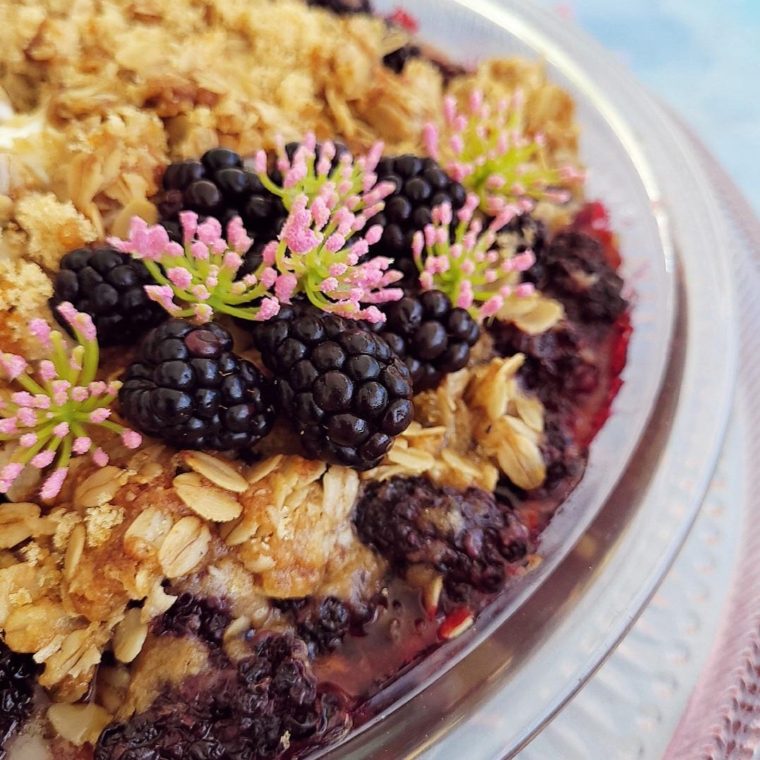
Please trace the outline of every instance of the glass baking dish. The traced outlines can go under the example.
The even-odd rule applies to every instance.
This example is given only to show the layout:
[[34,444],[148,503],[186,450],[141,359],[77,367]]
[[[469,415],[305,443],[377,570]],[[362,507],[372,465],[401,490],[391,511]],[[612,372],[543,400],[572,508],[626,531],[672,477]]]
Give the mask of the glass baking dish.
[[[734,300],[727,262],[719,253],[727,230],[708,183],[689,147],[679,142],[664,112],[606,52],[560,19],[518,0],[407,0],[403,6],[419,20],[421,37],[456,62],[473,63],[487,57],[517,55],[544,59],[550,78],[568,90],[576,101],[584,162],[588,168],[588,198],[604,200],[619,233],[626,279],[634,288],[633,333],[623,385],[611,417],[595,441],[585,478],[542,536],[542,564],[496,600],[465,635],[438,649],[374,698],[370,706],[373,717],[339,745],[313,755],[334,758],[468,757],[477,760],[511,756],[535,734],[603,661],[630,626],[663,577],[688,532],[710,478],[728,418],[735,372]],[[397,3],[376,1],[379,12],[390,12]]]
[[[634,290],[633,333],[623,385],[611,417],[595,441],[585,478],[541,537],[542,564],[500,596],[465,634],[434,652],[377,695],[368,706],[369,719],[338,746],[316,751],[313,756],[340,759],[421,757],[484,760],[512,755],[536,733],[599,665],[625,633],[669,567],[694,518],[717,457],[730,406],[735,364],[734,301],[727,263],[720,255],[725,223],[690,147],[680,144],[662,111],[605,52],[556,18],[517,0],[405,0],[404,7],[421,21],[421,37],[453,60],[469,63],[491,56],[518,55],[545,60],[551,79],[567,89],[577,102],[584,160],[589,170],[588,197],[603,200],[620,235],[625,277]],[[398,0],[374,0],[379,12],[392,12]],[[24,750],[13,758],[32,760]]]

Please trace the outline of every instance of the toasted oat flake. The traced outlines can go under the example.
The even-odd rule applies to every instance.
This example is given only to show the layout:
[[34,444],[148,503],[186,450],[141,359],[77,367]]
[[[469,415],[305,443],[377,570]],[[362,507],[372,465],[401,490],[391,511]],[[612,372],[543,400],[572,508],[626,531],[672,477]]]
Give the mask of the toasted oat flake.
[[189,467],[215,485],[223,489],[236,493],[244,493],[250,484],[242,475],[229,464],[218,458],[202,452],[193,451],[183,453],[183,459]]
[[87,743],[95,744],[102,731],[112,721],[112,716],[102,707],[94,703],[84,704],[71,704],[60,703],[51,705],[48,709],[47,717],[56,732],[63,738],[76,746],[81,746]]
[[208,552],[211,536],[209,529],[198,517],[189,516],[181,519],[174,525],[165,538],[158,552],[158,560],[167,578],[178,578],[191,572],[202,562]]
[[75,526],[70,535],[64,561],[64,577],[67,581],[71,581],[75,574],[83,553],[85,547],[87,536],[87,532],[84,526],[80,523]]
[[[243,509],[242,504],[229,491],[206,485],[198,473],[185,473],[176,477],[173,482],[174,490],[186,506],[205,519],[214,522],[228,522],[239,517]],[[248,487],[246,482],[243,491]]]
[[101,506],[111,501],[126,480],[127,474],[124,469],[109,465],[95,471],[76,487],[74,495],[74,501],[76,505],[84,508]]
[[133,661],[140,652],[147,636],[148,626],[141,618],[141,609],[133,608],[128,610],[123,620],[116,626],[113,642],[113,649],[115,657],[121,662],[127,664]]

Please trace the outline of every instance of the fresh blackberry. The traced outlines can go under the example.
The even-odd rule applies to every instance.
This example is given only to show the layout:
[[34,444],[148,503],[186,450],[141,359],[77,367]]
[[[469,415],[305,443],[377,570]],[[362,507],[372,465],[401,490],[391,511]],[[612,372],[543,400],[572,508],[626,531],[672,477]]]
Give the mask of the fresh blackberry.
[[186,592],[181,594],[170,608],[152,623],[153,631],[156,635],[183,636],[193,635],[208,644],[217,647],[221,645],[224,632],[232,619],[228,606],[220,600],[212,598],[198,598]]
[[274,375],[278,401],[281,409],[298,430],[305,448],[312,456],[362,469],[374,467],[379,463],[398,434],[408,427],[413,418],[412,387],[408,370],[384,340],[357,322],[319,311],[306,303],[282,308],[277,318],[254,325],[254,340],[266,365]]
[[409,60],[421,57],[422,53],[421,49],[417,44],[407,43],[401,47],[385,55],[382,60],[384,65],[396,74],[401,74]]
[[411,257],[413,234],[432,222],[432,208],[447,203],[456,211],[462,207],[466,200],[466,192],[463,186],[449,177],[435,160],[407,154],[396,157],[386,157],[380,160],[376,170],[378,182],[391,182],[395,187],[394,192],[385,199],[385,208],[369,222],[369,226],[379,224],[383,229],[382,239],[372,248],[375,254],[388,256],[396,260],[398,268],[410,279],[416,280],[418,273]]
[[462,369],[469,361],[470,349],[477,341],[480,335],[480,327],[465,309],[452,307],[450,299],[441,291],[432,290],[417,294],[408,294],[399,301],[389,303],[383,309],[387,318],[385,323],[380,326],[379,333],[404,361],[410,373],[415,393],[436,387],[446,374]]
[[124,723],[111,725],[102,733],[95,749],[94,760],[224,760],[231,758],[250,760],[299,755],[304,749],[337,740],[349,730],[351,722],[346,698],[334,688],[318,684],[309,662],[305,644],[297,638],[284,634],[267,633],[257,635],[252,644],[253,653],[235,664],[227,663],[225,667],[208,669],[187,679],[178,687],[160,696],[146,712],[136,715]]
[[34,690],[34,681],[36,668],[31,656],[12,652],[0,638],[0,760],[6,757],[6,745],[21,728],[31,713]]
[[310,597],[299,599],[277,600],[274,604],[289,616],[298,634],[306,642],[311,657],[332,651],[340,647],[345,637],[350,633],[361,633],[364,626],[373,616],[374,604],[351,604],[332,596],[326,597]]
[[199,326],[180,319],[171,319],[148,334],[142,344],[137,361],[127,368],[119,395],[122,413],[143,432],[163,439],[180,448],[225,450],[247,448],[267,434],[272,426],[275,414],[270,399],[269,385],[254,365],[231,352],[232,338],[224,328],[214,322]]
[[100,345],[105,346],[131,344],[148,330],[164,321],[168,315],[162,307],[148,298],[143,286],[153,283],[152,278],[143,263],[126,254],[109,247],[75,249],[64,255],[54,281],[54,292],[51,302],[53,313],[62,326],[71,329],[59,314],[55,306],[65,301],[71,302],[78,310],[91,315],[96,326]]
[[521,561],[529,551],[528,530],[515,518],[508,503],[496,500],[492,494],[477,488],[469,488],[463,491],[436,485],[424,477],[406,478],[396,477],[384,482],[369,483],[357,506],[354,520],[362,541],[373,546],[398,571],[405,571],[410,565],[422,564],[432,568],[443,575],[445,589],[450,596],[462,599],[472,590],[490,593],[498,590],[505,582],[507,564]]
[[538,252],[536,264],[527,274],[527,279],[533,282],[545,294],[556,298],[562,302],[569,317],[584,322],[612,323],[625,311],[628,305],[622,294],[623,280],[608,263],[602,244],[585,233],[569,230],[560,233]]
[[[257,256],[265,244],[277,237],[287,216],[287,212],[281,200],[265,188],[256,174],[245,168],[241,156],[233,151],[223,148],[215,148],[206,152],[199,161],[191,160],[171,164],[165,170],[162,181],[164,193],[159,199],[158,206],[163,224],[175,239],[182,238],[178,217],[180,210],[191,210],[203,217],[216,217],[224,226],[235,216],[240,216],[248,232],[254,240],[251,256]],[[252,270],[256,267],[252,263],[248,268]]]
[[362,13],[367,14],[373,14],[373,9],[370,0],[307,0],[308,6],[324,8],[340,15],[349,15]]

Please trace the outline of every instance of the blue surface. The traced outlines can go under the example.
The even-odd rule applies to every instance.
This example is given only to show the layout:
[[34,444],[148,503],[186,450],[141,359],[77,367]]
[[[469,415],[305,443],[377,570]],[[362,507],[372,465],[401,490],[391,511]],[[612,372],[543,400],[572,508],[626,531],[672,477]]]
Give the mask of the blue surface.
[[702,138],[731,174],[760,214],[760,0],[574,0],[535,0],[559,13],[572,16],[578,24],[626,62],[639,78],[678,112]]

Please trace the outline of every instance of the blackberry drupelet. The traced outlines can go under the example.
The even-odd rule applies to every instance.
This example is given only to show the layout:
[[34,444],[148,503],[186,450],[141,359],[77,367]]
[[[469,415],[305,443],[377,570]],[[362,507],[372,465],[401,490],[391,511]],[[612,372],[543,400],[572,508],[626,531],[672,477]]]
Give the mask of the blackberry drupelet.
[[361,540],[375,548],[398,571],[403,572],[412,565],[420,564],[428,566],[442,574],[446,592],[452,599],[463,600],[474,590],[489,593],[497,591],[505,582],[507,564],[521,561],[529,551],[528,531],[514,516],[508,504],[495,499],[492,494],[477,488],[469,488],[463,491],[434,484],[424,477],[406,478],[396,477],[384,482],[369,483],[357,507],[354,520]]
[[379,333],[404,361],[410,373],[415,393],[436,387],[446,374],[462,369],[469,361],[470,349],[477,341],[480,335],[480,327],[465,309],[452,307],[450,299],[441,291],[433,290],[415,294],[408,294],[399,301],[391,302],[382,308],[388,320],[379,327]]
[[225,450],[248,448],[270,431],[275,415],[270,398],[270,385],[254,365],[231,352],[232,338],[224,328],[214,322],[199,326],[180,319],[171,319],[148,334],[141,345],[138,360],[127,368],[119,395],[122,413],[143,432],[163,439],[180,448]]
[[252,655],[218,669],[208,669],[160,696],[146,712],[136,715],[126,722],[109,726],[102,734],[95,749],[94,760],[186,760],[220,760],[228,758],[255,760],[280,756],[290,747],[291,753],[337,739],[349,730],[351,722],[346,698],[335,689],[318,684],[309,662],[305,644],[297,638],[285,634],[266,633],[257,635],[252,644]]
[[6,757],[6,745],[23,726],[31,713],[34,690],[34,682],[36,667],[30,655],[13,653],[0,638],[0,760]]
[[273,603],[292,620],[299,637],[306,642],[310,657],[336,650],[342,643],[344,638],[351,633],[361,633],[365,624],[372,619],[375,603],[350,604],[332,596],[326,597],[310,597],[299,599],[278,600]]
[[306,0],[309,6],[324,8],[340,15],[347,15],[363,13],[366,14],[373,14],[373,9],[370,0]]
[[369,222],[369,227],[376,223],[383,227],[382,239],[373,247],[373,253],[393,257],[408,279],[416,280],[418,273],[411,254],[413,235],[432,222],[432,208],[448,202],[454,211],[460,209],[466,201],[466,191],[461,184],[452,180],[435,160],[407,154],[396,157],[386,157],[380,160],[376,170],[379,182],[392,182],[396,189],[385,200],[385,208]]
[[221,645],[224,632],[232,620],[228,606],[221,600],[213,598],[198,598],[186,592],[181,594],[170,608],[153,622],[152,627],[154,634],[181,637],[191,635],[195,636],[209,645],[217,647]]
[[395,437],[408,427],[413,417],[411,378],[406,367],[384,340],[359,323],[317,310],[310,305],[283,306],[277,318],[254,325],[254,340],[265,364],[274,376],[279,406],[298,431],[306,449],[312,456],[360,469],[368,469],[379,464]]
[[545,224],[530,213],[526,212],[515,217],[499,231],[499,235],[510,235],[514,241],[516,253],[521,253],[529,249],[533,251],[537,259],[541,258],[546,244],[547,232]]
[[108,247],[75,249],[64,255],[54,281],[54,293],[51,299],[51,307],[58,322],[69,331],[69,326],[54,307],[65,301],[71,302],[78,310],[91,315],[97,329],[100,346],[125,345],[134,342],[151,328],[167,319],[167,314],[161,306],[149,299],[144,289],[145,284],[155,284],[144,264],[128,255]]
[[386,54],[382,59],[385,66],[396,74],[401,74],[409,60],[421,57],[422,53],[421,48],[417,45],[411,43],[407,43],[401,47]]
[[[250,256],[257,257],[264,245],[277,237],[287,216],[287,212],[280,199],[264,187],[257,175],[244,167],[242,158],[236,152],[223,148],[216,148],[205,152],[200,161],[190,160],[171,164],[165,171],[162,182],[164,192],[158,203],[159,212],[164,225],[175,240],[181,240],[181,234],[178,215],[181,210],[192,210],[202,217],[215,216],[224,226],[235,216],[240,216],[248,232],[255,241]],[[248,270],[255,269],[255,261],[248,264]]]
[[608,263],[602,246],[597,240],[582,232],[568,230],[558,234],[537,253],[536,265],[527,273],[527,279],[533,281],[542,292],[561,301],[569,317],[587,323],[612,323],[625,311],[628,305],[622,294],[623,280]]

